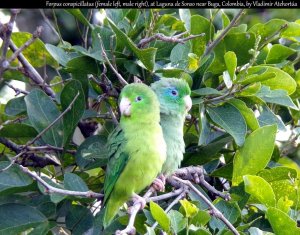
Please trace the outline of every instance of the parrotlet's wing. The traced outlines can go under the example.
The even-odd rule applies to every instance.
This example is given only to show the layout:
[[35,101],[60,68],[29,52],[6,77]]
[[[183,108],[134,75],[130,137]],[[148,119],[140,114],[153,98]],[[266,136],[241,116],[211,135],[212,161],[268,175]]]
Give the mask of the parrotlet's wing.
[[104,186],[104,194],[105,192],[104,203],[105,203],[109,197],[113,189],[115,184],[123,170],[129,158],[129,156],[124,150],[127,141],[121,128],[118,125],[109,136],[107,145],[108,149],[109,158],[109,162],[107,166],[106,173],[106,178]]

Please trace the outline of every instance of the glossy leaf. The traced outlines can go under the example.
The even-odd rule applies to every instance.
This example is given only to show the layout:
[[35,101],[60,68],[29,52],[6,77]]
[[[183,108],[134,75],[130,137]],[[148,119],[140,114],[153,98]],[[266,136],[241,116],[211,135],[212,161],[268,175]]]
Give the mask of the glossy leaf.
[[300,234],[300,228],[297,228],[297,226],[296,221],[292,220],[287,214],[273,207],[272,207],[267,210],[266,214],[275,234],[279,235],[292,234]]
[[78,175],[71,173],[66,173],[64,176],[64,188],[68,190],[74,191],[78,191],[83,192],[89,191],[89,190],[86,184]]
[[271,47],[271,48],[266,59],[266,63],[273,64],[279,63],[286,59],[290,56],[296,52],[295,50],[285,46],[278,44],[276,44]]
[[140,59],[143,64],[149,71],[153,71],[155,59],[157,48],[150,47],[146,49],[139,49],[129,37],[116,26],[113,22],[109,20],[109,22],[110,26],[115,33],[117,37],[117,39],[124,42],[128,48],[130,48],[136,56]]
[[[45,45],[38,37],[31,45],[22,51],[22,53],[33,67],[41,67],[47,64],[53,67],[58,67],[57,63],[54,59],[48,52],[45,47]],[[25,32],[13,32],[11,36],[12,41],[15,43],[17,47],[21,47],[25,42],[32,38],[32,34]]]
[[249,128],[254,131],[255,130],[258,128],[259,128],[259,124],[252,109],[248,108],[246,104],[241,100],[237,99],[232,99],[228,102],[237,108],[243,116]]
[[272,103],[277,104],[284,106],[289,107],[296,110],[299,110],[297,106],[294,104],[292,100],[288,95],[286,90],[270,90],[270,88],[266,86],[262,86],[260,90],[256,95],[257,96],[263,100],[268,103]]
[[[85,99],[84,92],[83,90],[80,82],[75,80],[72,80],[65,85],[61,93],[60,100],[61,100],[61,104],[63,111],[67,109],[68,109],[67,113],[63,116],[63,128],[64,136],[63,140],[65,146],[68,142],[72,136],[76,127],[82,116],[84,112],[85,108]],[[68,107],[70,106],[73,101],[72,107]],[[74,98],[76,100],[73,102]]]
[[237,58],[235,53],[231,51],[229,51],[225,53],[224,58],[227,70],[229,74],[232,81],[234,81],[236,79],[235,72],[237,65]]
[[164,211],[159,205],[152,201],[150,201],[150,210],[153,217],[163,229],[165,231],[169,231],[170,229],[171,221],[167,215]]
[[18,234],[27,230],[28,229],[35,227],[47,221],[47,218],[40,212],[34,208],[26,205],[10,203],[11,204],[6,204],[0,205],[0,234]]
[[275,73],[276,75],[275,77],[268,79],[264,81],[261,81],[262,84],[270,87],[270,89],[274,90],[278,89],[282,89],[287,91],[289,95],[293,93],[295,91],[296,87],[296,83],[294,79],[287,73],[277,68],[268,66],[255,66],[250,68],[249,67],[248,73],[251,74],[256,74],[263,70],[267,73]]
[[171,223],[171,227],[174,233],[177,234],[185,228],[187,224],[187,218],[186,218],[179,212],[175,210],[172,210],[168,212],[168,216],[170,219]]
[[20,96],[22,97],[19,97],[9,100],[5,107],[5,112],[7,115],[14,116],[19,115],[25,113],[26,113],[26,106],[24,98],[24,96]]
[[259,128],[253,132],[247,137],[243,147],[240,148],[236,153],[234,158],[233,173],[233,180],[232,178],[233,185],[238,185],[243,180],[243,176],[249,174],[253,175],[257,174],[260,170],[264,169],[270,160],[274,147],[275,141],[275,137],[277,129],[276,124],[271,126],[266,126]]
[[181,200],[180,199],[180,203],[183,208],[185,213],[185,217],[190,218],[194,217],[198,212],[199,210],[194,204],[190,202],[185,199]]
[[225,105],[214,107],[209,107],[208,106],[207,111],[211,119],[217,124],[221,127],[225,129],[234,139],[236,143],[240,146],[244,144],[247,129],[246,125],[245,120],[239,110],[234,106],[228,103],[224,104]]
[[[28,115],[30,121],[33,127],[39,132],[43,131],[46,128],[56,119],[59,117],[60,113],[57,107],[51,99],[42,91],[38,89],[34,89],[25,97],[25,101]],[[61,147],[63,142],[63,124],[61,119],[60,119],[42,135],[42,138],[45,143],[58,147]]]
[[245,186],[245,191],[250,194],[254,197],[261,203],[265,205],[267,207],[274,207],[276,206],[276,202],[275,195],[272,188],[270,184],[262,178],[258,176],[250,175],[244,175],[243,178]]
[[267,106],[263,106],[262,109],[261,113],[260,111],[260,116],[258,118],[259,124],[260,126],[264,126],[269,125],[276,124],[279,130],[283,131],[287,131],[286,130],[285,126],[281,119],[272,112]]
[[26,124],[18,123],[11,123],[11,124],[4,125],[2,129],[0,129],[0,135],[1,137],[14,138],[33,138],[38,134],[36,130],[31,126]]
[[29,185],[33,182],[31,177],[30,177],[23,172],[18,166],[14,165],[13,165],[6,170],[5,171],[1,171],[3,169],[4,169],[9,166],[10,162],[5,161],[1,161],[0,163],[0,192],[4,191],[5,190],[13,188],[22,187]]

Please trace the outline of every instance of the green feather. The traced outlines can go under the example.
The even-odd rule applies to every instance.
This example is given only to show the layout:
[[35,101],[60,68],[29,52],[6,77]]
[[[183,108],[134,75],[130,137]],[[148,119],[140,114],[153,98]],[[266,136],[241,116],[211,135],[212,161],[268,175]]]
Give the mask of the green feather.
[[[185,149],[185,145],[183,137],[183,129],[186,113],[184,98],[186,96],[190,96],[191,91],[188,85],[184,80],[173,78],[162,78],[162,79],[150,85],[154,91],[159,99],[160,105],[160,113],[161,119],[160,123],[162,127],[163,131],[164,138],[167,145],[167,158],[162,168],[162,173],[168,175],[172,174],[177,170],[181,163]],[[171,92],[174,90],[178,92],[177,96],[173,96]]]

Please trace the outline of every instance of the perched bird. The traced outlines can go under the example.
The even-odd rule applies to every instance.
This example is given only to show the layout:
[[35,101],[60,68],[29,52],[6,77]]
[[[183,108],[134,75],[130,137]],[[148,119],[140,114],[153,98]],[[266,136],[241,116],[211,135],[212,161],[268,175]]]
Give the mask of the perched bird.
[[167,158],[162,168],[162,174],[167,176],[173,173],[177,170],[180,165],[183,158],[183,154],[185,151],[185,145],[183,137],[183,128],[185,119],[187,112],[191,109],[192,101],[190,95],[191,91],[186,81],[180,79],[170,78],[164,78],[160,80],[151,84],[151,88],[153,89],[157,96],[159,100],[160,104],[160,123],[162,127],[163,131],[164,138],[167,145]]
[[105,209],[103,222],[104,228],[110,224],[122,205],[131,197],[140,198],[137,194],[141,192],[146,187],[151,184],[156,177],[161,171],[162,166],[166,158],[166,145],[163,136],[162,129],[159,123],[160,119],[159,102],[154,92],[147,85],[140,83],[134,83],[125,86],[121,92],[119,105],[121,114],[120,125],[113,131],[108,140],[108,147],[110,158],[107,168],[104,189],[105,196],[104,201]]

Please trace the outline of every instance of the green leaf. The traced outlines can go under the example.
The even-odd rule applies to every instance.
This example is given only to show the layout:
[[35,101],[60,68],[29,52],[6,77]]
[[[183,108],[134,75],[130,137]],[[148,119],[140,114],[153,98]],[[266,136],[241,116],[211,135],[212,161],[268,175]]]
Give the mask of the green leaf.
[[[217,198],[216,203],[214,203],[215,206],[231,224],[234,224],[240,216],[241,214],[240,210],[236,202],[228,202],[221,199],[219,201]],[[226,226],[225,224],[215,217],[212,217],[212,218],[209,223],[211,228],[214,230],[219,229],[217,230],[222,231]]]
[[243,116],[249,128],[254,131],[255,130],[258,128],[259,128],[259,124],[252,109],[248,108],[245,103],[241,100],[237,99],[232,99],[229,101],[228,102],[236,107],[240,112]]
[[[28,116],[31,123],[34,128],[39,132],[43,131],[46,128],[57,118],[59,117],[60,113],[53,101],[42,91],[38,89],[34,89],[25,97],[25,101],[27,109]],[[45,143],[58,147],[61,147],[63,142],[63,127],[62,120],[59,120],[47,131],[42,135],[42,138]]]
[[260,126],[264,126],[269,125],[276,124],[279,130],[283,131],[287,131],[286,130],[285,126],[281,119],[280,120],[266,105],[262,107],[264,109],[260,112],[260,116],[258,118],[259,124]]
[[221,12],[222,16],[221,14],[222,20],[222,29],[226,28],[230,23],[230,20],[223,10],[221,8]]
[[83,24],[86,26],[89,26],[92,30],[93,28],[93,27],[82,13],[80,9],[67,9],[66,11],[73,15],[73,16]]
[[[48,52],[45,47],[45,44],[38,37],[31,45],[22,51],[22,53],[26,58],[31,65],[35,67],[41,67],[46,65],[46,64],[56,68],[58,65],[56,61],[54,59]],[[25,32],[13,32],[11,36],[12,41],[15,43],[17,47],[20,47],[31,38],[32,38],[32,34]]]
[[[61,194],[55,193],[51,193],[50,198],[53,203],[58,203],[63,200],[66,196]],[[62,185],[57,183],[56,183],[49,178],[44,176],[42,176],[42,179],[47,183],[52,186],[56,188],[63,189],[64,189]],[[40,190],[42,193],[47,195],[49,194],[47,189],[42,185],[39,183],[38,182],[38,186]]]
[[296,22],[287,22],[288,27],[281,32],[280,36],[284,38],[287,38],[300,37],[300,24]]
[[194,150],[189,150],[189,148],[186,152],[185,157],[182,163],[182,166],[198,165],[202,165],[207,162],[218,157],[218,153],[223,149],[225,145],[232,141],[232,137],[226,134],[215,139],[209,143],[204,146],[198,147]]
[[238,185],[243,180],[243,176],[249,174],[253,175],[257,174],[260,170],[264,169],[270,160],[271,158],[274,147],[277,128],[275,124],[271,126],[265,126],[258,129],[251,133],[246,139],[243,147],[240,148],[236,153],[234,159],[233,173],[233,177],[232,182],[234,186]]
[[3,169],[10,165],[10,162],[5,161],[1,161],[0,164],[0,193],[1,192],[8,189],[12,188],[23,187],[29,185],[33,182],[31,177],[30,177],[23,172],[18,166],[14,165],[13,165],[6,170],[5,171],[1,171]]
[[151,201],[150,202],[150,210],[153,217],[158,223],[162,228],[165,231],[169,231],[170,229],[171,221],[164,210],[157,204],[155,202]]
[[287,214],[283,212],[278,209],[271,207],[267,210],[266,214],[269,221],[275,234],[277,235],[296,234],[300,234],[300,228],[297,228],[297,224],[296,221],[292,220]]
[[168,212],[168,216],[170,219],[171,223],[171,227],[174,233],[177,234],[181,231],[186,227],[188,222],[186,217],[185,219],[184,216],[179,212],[175,210],[171,210]]
[[260,82],[262,83],[262,84],[270,87],[270,89],[274,90],[278,89],[282,89],[287,91],[289,95],[293,93],[296,89],[297,84],[296,83],[294,79],[287,73],[283,71],[278,68],[267,66],[253,66],[248,69],[248,73],[249,75],[254,74],[256,74],[263,70],[267,73],[274,73],[277,75],[273,78],[268,79]]
[[212,95],[220,95],[224,94],[220,91],[213,88],[207,87],[203,88],[200,88],[192,91],[192,94],[197,95],[203,96]]
[[259,202],[263,204],[267,207],[274,207],[276,206],[276,202],[275,195],[272,188],[270,184],[262,178],[258,176],[250,175],[244,175],[243,178],[245,186],[245,191],[255,197]]
[[190,218],[192,218],[198,213],[199,209],[192,203],[185,199],[181,200],[180,199],[180,204],[181,204],[183,208],[185,213],[185,217]]
[[98,166],[97,167],[106,165],[108,160],[108,155],[106,147],[106,143],[107,141],[105,137],[103,136],[95,135],[87,138],[79,147],[77,151],[75,156],[77,165],[82,169],[88,169],[94,166]]
[[297,172],[295,169],[288,167],[282,166],[278,166],[280,167],[276,167],[269,169],[265,169],[259,172],[258,176],[262,177],[264,179],[268,182],[270,183],[271,182],[281,180],[285,180],[296,179],[297,177]]
[[71,173],[66,173],[64,176],[64,188],[68,190],[84,192],[89,191],[89,189],[86,184],[78,175]]
[[264,43],[269,36],[272,35],[280,30],[280,28],[286,24],[287,22],[287,21],[280,19],[273,19],[265,23],[258,23],[253,26],[249,29],[249,31],[261,36],[261,43]]
[[55,60],[60,64],[64,66],[66,66],[68,61],[72,58],[61,48],[56,46],[55,46],[51,44],[46,44],[45,46],[48,51]]
[[20,114],[26,113],[26,106],[24,98],[24,96],[20,96],[22,97],[13,98],[15,99],[10,99],[7,103],[5,107],[5,113],[8,115],[12,116],[16,116]]
[[286,90],[270,90],[270,88],[266,86],[262,86],[260,90],[256,95],[257,96],[266,102],[271,103],[278,104],[284,106],[289,107],[296,110],[299,110],[297,106],[294,104],[292,100],[288,95]]
[[47,222],[47,218],[40,212],[34,208],[29,206],[25,205],[10,203],[11,204],[6,204],[0,205],[0,234],[5,234],[9,235],[18,234],[27,230],[28,229],[36,227],[43,223]]
[[207,107],[207,111],[211,119],[217,124],[225,130],[233,137],[235,141],[239,146],[243,145],[244,142],[247,129],[245,121],[242,115],[238,109],[234,106],[228,103],[223,104],[225,105],[214,107]]
[[253,83],[259,82],[274,78],[276,77],[276,73],[274,72],[265,72],[261,74],[253,74],[249,76],[246,76],[246,78],[241,80],[238,80],[238,84],[239,83],[243,85],[247,85]]
[[83,206],[76,205],[72,205],[65,218],[66,222],[66,227],[72,231],[72,234],[77,235],[87,234],[89,229],[93,227],[93,221],[94,217],[89,209]]
[[277,208],[281,210],[281,211],[285,213],[289,213],[291,206],[295,203],[291,200],[289,200],[287,196],[285,197],[281,197],[277,202]]
[[285,46],[278,44],[276,44],[272,46],[268,54],[266,59],[266,63],[271,64],[281,63],[282,61],[286,59],[290,56],[296,52],[295,50]]
[[196,226],[204,226],[210,221],[211,217],[209,213],[207,211],[199,210],[197,214],[191,219],[190,223]]
[[0,135],[1,137],[12,138],[33,138],[38,134],[36,130],[31,126],[26,124],[18,123],[9,123],[11,124],[4,125],[0,130]]
[[96,62],[95,59],[92,58],[87,56],[79,56],[69,60],[66,65],[66,71],[72,73],[80,73],[97,75],[100,71]]
[[127,47],[131,49],[136,56],[140,59],[143,64],[149,71],[153,71],[154,67],[156,51],[157,51],[157,48],[150,47],[146,49],[139,49],[129,37],[123,32],[110,20],[108,20],[109,23],[112,29],[115,33],[117,37],[117,40],[123,41],[126,45]]
[[180,18],[184,23],[186,30],[189,31],[191,30],[191,14],[190,9],[179,9],[178,12],[179,10],[179,14]]
[[224,58],[227,70],[229,74],[232,81],[235,81],[236,77],[235,72],[237,65],[237,58],[235,53],[231,51],[229,51],[225,53]]
[[63,126],[64,136],[63,141],[65,146],[69,141],[73,134],[75,129],[83,114],[85,109],[85,98],[83,90],[80,82],[76,80],[72,80],[65,85],[61,93],[60,99],[62,108],[64,110],[66,110],[73,101],[75,97],[77,97],[75,101],[71,107],[63,117]]
[[192,52],[198,56],[199,57],[204,53],[207,43],[213,38],[214,32],[214,27],[208,19],[202,16],[198,15],[193,15],[191,18],[191,26],[190,33],[193,35],[197,35],[203,33],[205,33],[205,35],[201,37],[197,37],[197,38],[191,40],[192,44]]

